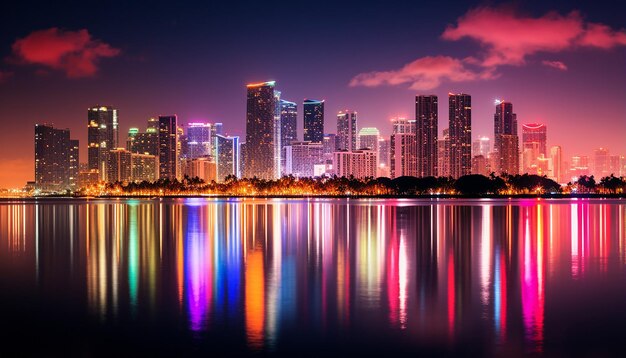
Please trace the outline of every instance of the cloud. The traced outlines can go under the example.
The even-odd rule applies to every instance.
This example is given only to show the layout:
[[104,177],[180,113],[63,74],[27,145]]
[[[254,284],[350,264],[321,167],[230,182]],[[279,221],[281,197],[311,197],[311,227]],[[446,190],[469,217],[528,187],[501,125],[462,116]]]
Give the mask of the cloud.
[[[469,11],[458,19],[456,25],[449,25],[441,35],[444,40],[457,41],[467,38],[477,41],[483,49],[480,53],[461,59],[447,56],[428,56],[419,58],[397,70],[367,72],[356,75],[350,82],[350,86],[374,87],[384,85],[396,85],[410,83],[410,90],[428,90],[438,87],[444,82],[458,82],[493,79],[500,75],[496,72],[500,66],[507,65],[521,66],[527,64],[527,57],[540,53],[556,53],[583,48],[609,49],[626,45],[626,33],[625,29],[615,30],[604,24],[586,22],[578,11],[573,11],[566,15],[551,12],[539,17],[533,17],[517,13],[511,8],[480,7]],[[564,62],[543,60],[541,64],[564,71],[568,69]]]
[[562,71],[566,71],[569,69],[568,68],[566,64],[560,61],[551,61],[546,60],[542,61],[542,63],[543,65],[557,69]]
[[377,71],[362,73],[354,77],[350,83],[351,87],[357,86],[374,87],[382,85],[396,85],[410,83],[410,89],[415,90],[429,90],[438,87],[443,81],[452,82],[460,82],[494,78],[496,75],[490,70],[480,72],[476,72],[468,68],[464,62],[471,62],[461,60],[447,56],[429,56],[420,58],[405,65],[401,68],[397,70],[387,71]]
[[448,26],[441,37],[446,40],[455,41],[466,38],[473,39],[482,45],[485,50],[482,65],[486,67],[505,65],[524,65],[528,56],[541,52],[554,53],[584,47],[607,49],[626,44],[626,32],[622,30],[616,31],[605,25],[585,22],[579,12],[573,11],[566,15],[551,12],[539,17],[532,17],[519,14],[508,8],[494,8],[484,7],[471,10],[459,18],[456,26],[452,25]]
[[98,72],[98,63],[101,58],[115,57],[120,54],[120,50],[93,38],[86,29],[75,31],[66,31],[55,28],[35,31],[23,38],[16,40],[12,46],[13,53],[19,63],[39,65],[56,70],[64,71],[68,78],[90,77]]

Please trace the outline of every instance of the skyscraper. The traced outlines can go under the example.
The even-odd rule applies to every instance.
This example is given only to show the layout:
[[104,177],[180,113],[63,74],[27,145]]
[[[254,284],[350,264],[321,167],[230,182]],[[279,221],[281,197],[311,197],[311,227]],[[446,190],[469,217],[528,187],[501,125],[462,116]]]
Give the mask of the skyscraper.
[[438,139],[438,177],[450,177],[450,145],[449,128],[444,128],[442,137]]
[[296,103],[284,100],[280,100],[281,116],[281,166],[281,175],[284,175],[288,174],[286,170],[286,156],[285,147],[290,146],[292,142],[297,141],[297,105]]
[[489,154],[491,149],[490,146],[490,138],[485,136],[479,136],[477,139],[472,142],[472,157],[476,156],[481,155],[487,158]]
[[315,173],[315,166],[324,163],[323,143],[314,143],[307,141],[297,142],[292,142],[290,152],[292,157],[291,160],[291,174],[297,177],[313,177]]
[[374,127],[364,127],[358,132],[357,149],[365,149],[372,150],[378,153],[378,144],[380,136],[380,133],[378,129]]
[[547,153],[547,128],[545,124],[537,123],[532,123],[528,124],[522,124],[522,155],[523,159],[522,172],[526,173],[537,174],[538,172],[538,158],[546,157]]
[[313,143],[322,143],[324,134],[324,101],[322,100],[305,99],[303,103],[304,141],[309,141]]
[[70,188],[74,190],[79,188],[80,157],[79,154],[80,149],[79,144],[79,140],[69,140],[69,184]]
[[347,111],[340,111],[337,116],[337,141],[336,150],[352,151],[357,149],[357,112],[351,111],[345,110]]
[[603,177],[608,176],[611,174],[609,150],[605,148],[599,148],[594,150],[594,169],[592,174],[596,176],[599,179]]
[[352,176],[357,179],[362,179],[370,177],[376,177],[377,175],[376,153],[371,150],[356,150],[352,151],[339,151],[334,153],[334,173],[340,177],[347,177]]
[[418,95],[416,98],[416,133],[417,147],[418,175],[424,177],[437,175],[437,145],[438,123],[438,97],[434,95]]
[[495,166],[494,171],[498,174],[505,173],[515,175],[519,173],[519,142],[517,134],[517,119],[516,115],[513,111],[512,103],[504,101],[496,100],[496,110],[494,116],[494,142]]
[[471,96],[466,94],[455,94],[449,93],[449,121],[450,155],[450,174],[454,179],[471,173]]
[[177,169],[178,165],[177,150],[177,115],[171,116],[159,116],[159,124],[158,141],[159,145],[158,149],[159,161],[159,179],[168,179],[173,180],[177,178]]
[[255,176],[261,179],[272,179],[276,178],[275,156],[275,117],[276,113],[275,92],[275,81],[252,84],[247,85],[246,141],[246,152],[245,154],[244,177],[251,178]]
[[330,134],[325,134],[324,138],[323,145],[324,160],[328,163],[332,163],[333,158],[333,154],[336,150],[336,146],[337,142],[336,135],[332,133],[328,133]]
[[70,132],[68,129],[57,129],[50,125],[42,124],[35,124],[35,185],[38,190],[62,191],[70,188],[70,153],[71,149]]
[[239,163],[240,159],[239,152],[239,136],[226,136],[218,134],[214,138],[216,151],[215,160],[217,165],[216,174],[218,182],[224,181],[226,177],[231,176],[240,177],[239,168]]
[[99,170],[100,180],[106,180],[106,168],[108,157],[108,150],[118,147],[118,115],[117,110],[109,106],[95,106],[88,109],[88,169],[93,170]]
[[193,122],[187,124],[187,130],[186,134],[187,138],[183,156],[192,159],[206,156],[213,155],[213,138],[214,128],[213,124],[205,122]]
[[110,182],[126,182],[131,181],[132,177],[132,153],[124,148],[117,148],[109,150],[109,159],[107,169],[107,180]]
[[562,148],[559,146],[552,146],[550,150],[551,166],[552,164],[551,173],[551,179],[555,180],[557,183],[561,183],[565,181],[563,169],[562,154]]
[[393,129],[390,140],[390,174],[391,178],[396,178],[402,176],[417,176],[417,150],[415,128],[415,121],[402,118],[392,118]]

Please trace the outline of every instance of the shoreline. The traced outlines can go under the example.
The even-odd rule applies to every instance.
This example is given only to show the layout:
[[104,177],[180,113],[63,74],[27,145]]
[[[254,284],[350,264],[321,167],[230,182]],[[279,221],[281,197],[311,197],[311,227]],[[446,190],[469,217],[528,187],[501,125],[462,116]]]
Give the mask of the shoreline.
[[70,196],[66,195],[50,196],[24,197],[0,197],[0,201],[4,202],[9,201],[36,201],[59,200],[83,200],[116,199],[178,199],[193,198],[216,199],[354,199],[358,200],[369,199],[476,199],[626,199],[626,193],[620,194],[602,194],[587,193],[583,194],[531,194],[509,195],[453,195],[449,194],[443,195],[201,195],[197,194],[191,195],[184,194],[176,195],[117,195],[95,196]]

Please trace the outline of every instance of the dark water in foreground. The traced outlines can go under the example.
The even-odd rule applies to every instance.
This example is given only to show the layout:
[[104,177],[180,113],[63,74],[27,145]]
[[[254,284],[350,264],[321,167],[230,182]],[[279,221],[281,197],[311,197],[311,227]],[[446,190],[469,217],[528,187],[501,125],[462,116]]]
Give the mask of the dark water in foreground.
[[415,355],[518,356],[527,354],[553,356],[626,356],[626,200],[329,200],[239,200],[169,199],[165,200],[121,200],[0,202],[0,354],[49,356],[172,355],[234,356],[243,355],[324,356],[411,354]]

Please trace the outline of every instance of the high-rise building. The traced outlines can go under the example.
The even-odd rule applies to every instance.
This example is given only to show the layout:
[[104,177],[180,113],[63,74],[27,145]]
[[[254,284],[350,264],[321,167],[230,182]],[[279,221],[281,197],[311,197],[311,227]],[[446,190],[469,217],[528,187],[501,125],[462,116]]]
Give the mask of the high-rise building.
[[186,139],[186,146],[183,139],[181,142],[183,148],[183,157],[192,159],[206,156],[213,155],[213,141],[215,129],[213,123],[201,122],[192,122],[187,124]]
[[296,103],[284,100],[280,100],[280,110],[281,142],[281,175],[289,174],[286,167],[287,156],[285,150],[285,146],[290,146],[292,142],[297,141],[297,105]]
[[450,177],[450,148],[449,129],[447,128],[443,130],[443,136],[438,139],[438,177]]
[[522,173],[538,174],[538,162],[539,158],[545,158],[547,155],[547,128],[545,124],[537,123],[532,123],[528,124],[522,124],[522,156],[523,160],[522,167]]
[[178,135],[177,118],[176,114],[171,116],[159,116],[159,124],[158,141],[159,145],[158,149],[159,161],[159,179],[168,179],[173,180],[177,178],[178,159],[177,152],[178,142],[177,137]]
[[472,174],[489,175],[487,163],[487,159],[485,156],[481,155],[477,155],[472,157]]
[[352,176],[357,179],[364,179],[370,177],[377,177],[377,167],[376,152],[371,150],[356,150],[354,151],[339,151],[334,153],[334,167],[333,169],[335,174],[340,177],[347,177]]
[[417,148],[415,124],[415,120],[408,120],[404,118],[392,118],[392,124],[393,128],[390,140],[390,174],[391,178],[396,178],[402,176],[418,176],[417,159]]
[[599,179],[602,177],[608,176],[611,174],[610,167],[610,161],[609,150],[605,148],[599,148],[594,150],[594,160],[593,165],[594,163],[593,175]]
[[[275,125],[276,110],[275,81],[252,84],[247,85],[246,143],[245,161],[244,168],[244,177],[251,178],[256,176],[261,179],[275,179],[277,169],[275,163],[276,156],[275,150],[275,146],[280,144],[275,142],[275,136],[276,132]],[[278,159],[280,159],[280,150],[278,150],[279,154]]]
[[552,146],[550,150],[550,155],[552,168],[550,169],[551,174],[550,178],[554,180],[558,183],[563,183],[565,180],[563,171],[562,154],[562,150],[560,146]]
[[215,159],[216,165],[216,176],[218,182],[224,181],[226,177],[231,176],[240,177],[239,166],[240,157],[239,154],[239,136],[226,136],[218,134],[214,138],[216,151]]
[[381,136],[379,137],[378,150],[378,165],[379,169],[377,175],[380,177],[390,177],[390,139]]
[[210,156],[201,157],[192,159],[185,159],[182,161],[181,168],[182,176],[187,176],[190,178],[198,178],[206,182],[217,181],[217,166],[215,162]]
[[69,129],[59,129],[55,128],[51,125],[41,124],[35,124],[35,187],[40,190],[49,191],[62,191],[70,189],[70,180],[71,174],[70,170],[71,160],[70,156],[72,146]]
[[357,149],[357,112],[351,111],[345,110],[347,111],[340,111],[337,116],[337,139],[336,150],[353,151]]
[[380,133],[378,129],[373,127],[364,127],[358,132],[357,145],[357,149],[363,149],[372,150],[378,153],[378,144],[380,136]]
[[454,179],[471,173],[471,96],[466,94],[455,94],[449,93],[449,127],[450,149],[450,174]]
[[289,151],[291,154],[291,174],[297,177],[311,177],[315,176],[315,166],[324,163],[323,143],[314,143],[307,141],[301,142],[292,142]]
[[158,179],[158,172],[159,168],[158,163],[158,157],[155,155],[136,153],[131,153],[131,180],[135,182],[140,182],[144,181],[153,182]]
[[332,163],[333,158],[333,154],[336,150],[336,146],[337,142],[336,139],[336,135],[331,133],[332,134],[325,134],[324,138],[323,145],[324,160],[328,163]]
[[303,119],[304,125],[303,130],[303,134],[304,141],[308,141],[314,143],[322,143],[324,135],[324,100],[305,99],[303,103]]
[[418,176],[424,177],[437,175],[437,157],[438,153],[437,148],[438,120],[438,97],[434,95],[418,95],[416,98],[416,131]]
[[107,171],[106,168],[108,157],[108,151],[118,147],[118,114],[117,110],[109,106],[95,106],[88,109],[88,169],[93,170],[99,170],[100,180],[107,180],[106,175]]
[[80,149],[79,144],[79,140],[70,140],[69,145],[69,185],[72,190],[75,190],[79,188],[80,157],[79,155]]
[[495,165],[494,170],[497,174],[505,173],[515,175],[519,173],[519,142],[517,134],[517,116],[513,111],[513,107],[511,102],[496,100],[496,110],[494,116],[494,151],[495,157],[493,161]]
[[139,133],[139,129],[134,127],[129,129],[126,144],[126,149],[129,151],[133,152],[133,148],[135,147],[135,142],[136,138]]
[[474,157],[480,155],[484,156],[487,159],[491,150],[490,145],[490,138],[485,136],[479,136],[477,139],[472,142],[472,156]]
[[109,156],[107,168],[107,181],[112,183],[113,182],[128,182],[132,180],[132,153],[124,148],[115,148],[109,150]]

